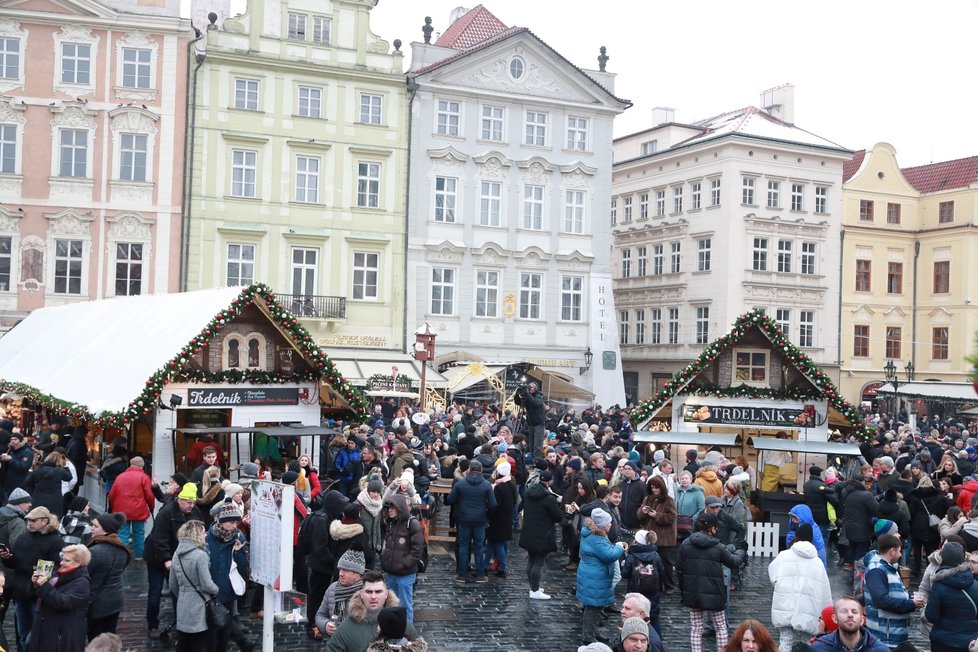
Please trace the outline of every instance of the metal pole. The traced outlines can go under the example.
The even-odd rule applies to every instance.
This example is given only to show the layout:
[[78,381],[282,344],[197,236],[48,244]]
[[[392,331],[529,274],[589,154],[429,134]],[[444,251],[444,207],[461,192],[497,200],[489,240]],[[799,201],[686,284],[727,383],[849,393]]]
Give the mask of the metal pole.
[[423,360],[421,370],[420,391],[420,405],[421,411],[426,411],[426,374],[427,362]]

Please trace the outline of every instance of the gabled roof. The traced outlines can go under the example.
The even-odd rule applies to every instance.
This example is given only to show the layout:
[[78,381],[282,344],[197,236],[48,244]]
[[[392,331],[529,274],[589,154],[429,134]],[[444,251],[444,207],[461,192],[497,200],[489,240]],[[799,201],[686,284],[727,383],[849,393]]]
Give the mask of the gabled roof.
[[957,188],[967,187],[974,183],[978,182],[978,155],[965,158],[900,169],[906,180],[917,190],[922,193],[930,193]]
[[[853,428],[853,433],[860,439],[866,439],[871,435],[858,410],[841,396],[838,390],[821,368],[787,338],[776,321],[772,320],[763,310],[758,309],[741,315],[726,333],[706,346],[698,358],[676,373],[671,381],[660,387],[655,394],[640,403],[630,414],[632,424],[640,424],[653,418],[661,408],[678,394],[685,392],[689,389],[698,395],[799,400],[810,399],[825,400],[843,416]],[[786,391],[746,386],[716,387],[702,382],[705,371],[715,365],[720,355],[743,340],[748,333],[756,330],[771,342],[773,350],[778,352],[803,375],[809,383],[809,388],[790,389]]]
[[434,71],[506,40],[525,33],[551,52],[556,58],[568,65],[583,76],[616,102],[626,105],[626,109],[633,104],[628,100],[617,97],[584,70],[571,62],[526,27],[510,27],[489,37],[467,49],[412,72],[411,76],[420,76]]
[[850,180],[860,168],[865,158],[866,152],[865,148],[855,152],[852,158],[843,164],[843,181],[844,183]]
[[[167,383],[184,381],[185,364],[226,324],[235,319],[244,309],[256,304],[314,370],[305,379],[296,375],[280,378],[273,372],[255,372],[258,377],[269,376],[264,382],[296,382],[334,376],[333,387],[342,392],[354,410],[365,415],[367,407],[358,390],[349,385],[301,324],[275,301],[270,287],[260,284],[247,287],[220,288],[175,294],[147,295],[85,302],[36,310],[0,339],[0,387],[19,393],[56,411],[110,425],[123,425],[154,409],[158,397]],[[249,372],[224,373],[218,382],[249,382]]]
[[840,150],[846,150],[843,146],[776,118],[768,112],[753,106],[749,106],[733,111],[727,112],[693,123],[692,127],[702,129],[703,133],[692,137],[673,146],[679,147],[732,134],[738,134],[752,137]]
[[506,30],[507,26],[481,4],[457,19],[436,41],[437,46],[446,47],[461,50],[467,49],[486,39],[496,35]]

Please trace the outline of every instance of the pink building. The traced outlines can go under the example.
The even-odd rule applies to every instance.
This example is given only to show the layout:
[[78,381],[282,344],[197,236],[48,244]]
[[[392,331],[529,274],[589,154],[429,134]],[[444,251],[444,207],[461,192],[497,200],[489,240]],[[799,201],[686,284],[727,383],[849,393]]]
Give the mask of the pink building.
[[180,0],[31,0],[0,4],[0,333],[36,308],[114,296],[178,291],[188,42],[194,36],[188,20],[180,18]]

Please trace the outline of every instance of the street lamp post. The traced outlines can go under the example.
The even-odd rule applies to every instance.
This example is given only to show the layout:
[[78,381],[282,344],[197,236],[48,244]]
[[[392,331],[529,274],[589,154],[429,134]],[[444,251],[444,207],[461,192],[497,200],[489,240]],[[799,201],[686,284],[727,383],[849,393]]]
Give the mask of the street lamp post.
[[[884,367],[884,374],[886,381],[893,385],[895,407],[894,414],[895,418],[899,419],[900,413],[900,398],[899,394],[900,380],[899,376],[897,372],[897,367],[892,359],[887,361]],[[912,382],[915,377],[915,369],[912,361],[909,361],[904,369],[907,383]]]
[[421,364],[421,373],[419,393],[421,411],[425,411],[426,407],[426,369],[429,361],[433,360],[435,356],[435,340],[437,335],[431,327],[429,323],[426,322],[415,332],[416,340],[414,347],[414,356]]

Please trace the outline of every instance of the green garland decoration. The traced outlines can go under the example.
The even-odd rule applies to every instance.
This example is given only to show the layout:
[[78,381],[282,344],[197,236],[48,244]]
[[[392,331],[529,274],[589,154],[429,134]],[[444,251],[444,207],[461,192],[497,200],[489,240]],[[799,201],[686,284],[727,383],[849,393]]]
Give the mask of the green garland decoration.
[[[655,394],[640,403],[630,414],[631,422],[636,423],[650,419],[679,392],[685,388],[698,394],[720,397],[738,397],[801,400],[825,400],[846,418],[853,428],[853,433],[860,441],[869,441],[872,435],[857,408],[841,397],[839,391],[820,367],[786,337],[779,325],[759,309],[740,315],[729,332],[707,345],[697,359],[676,373],[670,381],[658,389]],[[743,385],[724,388],[692,384],[698,375],[708,366],[716,362],[720,355],[739,342],[755,326],[761,329],[772,343],[772,350],[778,351],[812,382],[815,387],[798,390],[780,390],[750,387]]]
[[[248,286],[225,310],[220,312],[189,342],[146,381],[144,390],[123,411],[94,414],[87,406],[64,401],[26,384],[0,381],[0,386],[13,391],[59,415],[86,420],[102,427],[124,427],[154,410],[165,386],[174,382],[180,382],[276,384],[324,379],[336,390],[342,394],[357,416],[364,417],[368,414],[368,404],[363,394],[344,377],[295,316],[276,301],[272,289],[263,282]],[[184,366],[211,338],[245,309],[252,306],[257,296],[265,301],[272,317],[313,364],[313,370],[285,376],[277,373],[257,370],[208,372],[186,370]]]

